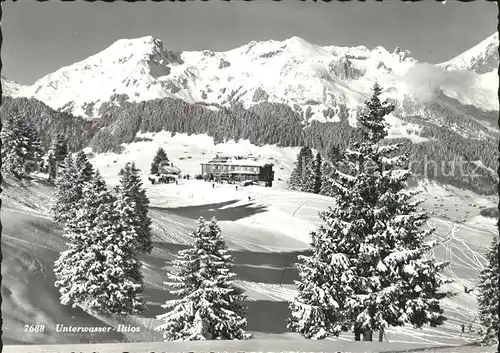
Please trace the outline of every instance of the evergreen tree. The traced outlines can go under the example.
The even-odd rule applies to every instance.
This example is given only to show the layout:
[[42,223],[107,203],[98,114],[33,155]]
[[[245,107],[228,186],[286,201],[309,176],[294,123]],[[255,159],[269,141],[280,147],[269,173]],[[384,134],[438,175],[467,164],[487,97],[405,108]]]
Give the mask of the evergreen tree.
[[52,213],[55,221],[59,223],[65,223],[69,220],[73,219],[78,208],[78,204],[82,196],[81,188],[82,188],[78,181],[78,170],[70,153],[68,155],[60,166],[60,171],[55,181],[56,188],[55,193],[55,201],[52,207]]
[[120,195],[117,200],[106,188],[106,184],[97,171],[91,181],[83,186],[83,196],[73,219],[68,220],[64,230],[64,236],[67,240],[68,250],[62,252],[55,264],[54,272],[56,276],[55,286],[59,289],[61,295],[60,299],[62,304],[75,306],[84,305],[90,309],[103,313],[127,315],[141,312],[144,308],[144,301],[140,294],[144,288],[140,271],[141,263],[136,259],[137,249],[137,236],[131,226],[123,221],[134,211],[129,207],[130,201]]
[[40,163],[43,152],[38,134],[32,124],[27,123],[24,119],[17,115],[8,115],[4,120],[1,134],[2,144],[2,158],[3,160],[2,169],[11,173],[16,177],[21,178],[37,170]]
[[480,291],[478,298],[479,310],[479,317],[482,328],[482,341],[486,344],[491,344],[498,343],[498,332],[500,325],[498,313],[498,309],[500,293],[498,289],[500,277],[500,270],[498,260],[498,249],[499,245],[497,237],[495,238],[492,243],[489,251],[487,255],[488,264],[480,273],[480,282],[478,286]]
[[238,303],[245,298],[242,290],[234,287],[233,283],[236,277],[232,270],[232,256],[228,254],[227,247],[222,237],[220,229],[215,219],[209,222],[200,217],[196,231],[191,234],[194,240],[194,244],[191,248],[179,251],[178,257],[173,263],[173,272],[167,274],[171,281],[164,283],[173,289],[170,293],[181,298],[169,301],[162,307],[171,310],[157,318],[165,323],[157,327],[157,331],[163,331],[165,340],[213,340],[220,339],[227,340],[252,338],[244,330],[247,324],[244,314],[244,308]]
[[25,126],[20,116],[8,115],[2,122],[1,141],[2,139],[2,169],[13,174],[16,178],[21,178],[25,176],[25,161],[28,150],[28,141],[25,132]]
[[61,134],[57,134],[55,139],[53,142],[51,149],[53,150],[54,154],[54,159],[59,162],[63,161],[64,159],[67,155],[69,151],[68,150],[67,140],[64,134],[59,133]]
[[311,149],[307,146],[303,146],[299,152],[295,166],[294,170],[292,171],[291,176],[289,183],[289,189],[294,190],[303,191],[307,189],[306,180],[310,177],[311,171],[310,169],[313,157]]
[[328,149],[327,152],[327,160],[333,163],[335,163],[341,159],[342,157],[341,151],[337,145],[332,143]]
[[313,186],[313,193],[318,194],[320,193],[322,186],[322,182],[323,178],[322,175],[322,164],[323,166],[322,158],[319,152],[318,152],[316,156],[316,158],[313,165],[314,176],[313,181],[314,181]]
[[55,181],[56,186],[55,197],[55,202],[52,209],[55,222],[64,223],[69,219],[73,218],[78,204],[83,196],[83,185],[91,181],[94,174],[94,170],[92,165],[87,159],[84,152],[80,150],[75,159],[69,153],[59,167],[59,172]]
[[[429,216],[417,212],[418,201],[412,199],[417,193],[405,191],[406,182],[411,172],[401,167],[407,157],[397,155],[399,145],[381,146],[377,143],[387,134],[382,114],[389,114],[392,108],[386,103],[376,105],[381,90],[374,89],[374,98],[367,103],[368,108],[377,110],[360,117],[359,125],[367,138],[361,143],[356,143],[345,151],[341,165],[333,170],[329,183],[333,191],[334,205],[320,215],[325,224],[311,234],[311,255],[299,257],[300,262],[297,266],[299,272],[298,295],[290,305],[292,315],[289,321],[289,328],[309,338],[324,338],[353,328],[357,340],[361,332],[371,341],[371,332],[379,331],[381,337],[385,328],[410,323],[419,328],[425,324],[438,325],[445,321],[438,301],[447,295],[438,291],[445,282],[440,273],[446,265],[426,256],[435,244],[426,241],[435,229],[421,230]],[[368,117],[375,117],[373,122]]]
[[311,167],[313,160],[313,154],[311,148],[308,146],[306,146],[301,149],[300,155],[302,168],[301,172],[302,184],[303,186],[304,184],[305,179],[306,181],[306,174],[310,171],[306,168]]
[[303,178],[301,185],[301,191],[309,193],[314,193],[315,187],[315,161],[313,160],[312,159],[311,163],[306,166],[305,165],[305,170]]
[[160,147],[157,151],[156,155],[155,156],[151,165],[151,174],[157,174],[159,170],[159,164],[164,161],[167,162],[169,162],[169,160],[166,153],[163,148]]
[[44,153],[41,141],[38,132],[35,128],[32,123],[25,123],[25,127],[24,130],[27,142],[27,146],[25,160],[25,169],[27,173],[31,173],[40,170],[41,165],[42,157]]
[[78,182],[80,184],[82,184],[91,180],[94,173],[94,169],[92,165],[88,160],[86,155],[85,152],[81,151],[77,153],[75,160],[76,168],[78,169],[78,173],[79,177]]
[[52,181],[56,179],[59,169],[59,165],[65,158],[69,152],[68,150],[67,141],[63,134],[57,134],[55,139],[53,141],[49,151],[48,162],[49,166],[49,181]]
[[320,154],[318,152],[314,160],[310,148],[304,147],[298,155],[296,166],[297,166],[292,173],[289,185],[289,188],[293,190],[297,190],[310,193],[320,193],[322,182],[322,168],[323,162]]
[[121,176],[120,183],[116,189],[117,192],[131,201],[130,206],[133,211],[132,215],[128,217],[131,225],[134,229],[138,237],[137,241],[141,252],[150,253],[152,249],[151,219],[148,215],[148,210],[149,200],[144,189],[142,187],[142,182],[139,175],[139,170],[133,162],[128,164],[120,171],[119,176]]
[[333,187],[329,181],[333,172],[333,167],[334,169],[333,163],[329,161],[324,161],[321,170],[321,177],[322,177],[320,194],[322,195],[329,196],[333,196]]
[[395,105],[387,101],[381,102],[380,97],[383,89],[375,82],[373,89],[373,93],[371,99],[365,103],[366,107],[368,111],[363,113],[358,116],[358,125],[361,129],[361,133],[364,141],[379,142],[387,136],[387,124],[384,117],[394,111]]
[[296,167],[292,171],[288,185],[289,189],[298,191],[301,190],[301,182],[302,184],[301,175],[301,171],[299,170],[298,163],[296,163]]
[[48,181],[51,182],[55,181],[55,180],[57,176],[57,164],[54,158],[54,154],[52,150],[49,150],[48,154],[47,155],[47,161],[48,177]]

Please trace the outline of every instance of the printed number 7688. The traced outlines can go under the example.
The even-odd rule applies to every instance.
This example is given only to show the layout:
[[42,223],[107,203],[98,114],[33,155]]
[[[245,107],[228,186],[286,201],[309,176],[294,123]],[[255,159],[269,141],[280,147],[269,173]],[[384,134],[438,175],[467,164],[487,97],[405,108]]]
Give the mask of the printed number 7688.
[[26,332],[44,332],[45,328],[45,325],[24,325],[25,331]]

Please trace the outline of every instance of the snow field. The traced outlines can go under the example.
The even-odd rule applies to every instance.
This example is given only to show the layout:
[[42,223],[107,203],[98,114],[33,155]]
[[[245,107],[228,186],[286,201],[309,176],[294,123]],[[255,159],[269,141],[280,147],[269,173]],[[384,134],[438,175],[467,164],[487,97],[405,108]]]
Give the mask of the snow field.
[[[165,272],[178,249],[190,243],[189,234],[201,214],[207,219],[217,216],[222,232],[235,259],[235,270],[239,277],[238,283],[249,295],[249,328],[260,339],[301,340],[286,331],[284,321],[287,315],[287,303],[295,294],[296,271],[293,265],[298,254],[308,247],[309,232],[319,224],[318,211],[326,209],[331,201],[327,197],[285,190],[279,187],[266,188],[257,186],[241,187],[236,192],[234,185],[216,184],[215,188],[203,181],[181,179],[179,185],[171,184],[151,185],[147,179],[147,172],[157,147],[163,146],[171,160],[185,171],[196,173],[199,169],[198,158],[210,158],[217,152],[248,151],[266,158],[273,157],[278,164],[292,166],[297,152],[272,146],[258,147],[242,142],[214,146],[211,140],[178,134],[171,138],[160,134],[151,142],[141,142],[127,146],[128,153],[121,155],[105,154],[95,156],[92,161],[102,174],[110,187],[118,181],[117,172],[129,161],[134,160],[145,173],[143,181],[152,205],[150,213],[154,223],[155,237],[155,248],[152,254],[143,258],[143,271],[146,282],[149,311],[141,316],[131,318],[130,322],[142,326],[143,336],[92,337],[96,341],[153,340],[160,339],[145,333],[157,324],[153,318],[164,310],[159,307],[168,298],[163,283]],[[64,249],[64,242],[60,235],[61,230],[50,221],[47,210],[52,190],[41,180],[23,186],[4,180],[3,238],[4,256],[4,343],[76,343],[77,338],[61,335],[49,330],[43,337],[22,335],[25,322],[82,323],[101,325],[106,320],[78,309],[63,308],[58,302],[58,294],[54,289],[51,269],[58,252]],[[479,215],[480,208],[471,204],[487,207],[495,205],[495,199],[476,195],[470,192],[433,183],[425,183],[419,187],[425,192],[419,196],[425,200],[421,207],[436,211],[431,222],[438,227],[436,238],[442,243],[435,251],[436,257],[452,262],[445,274],[456,281],[450,288],[459,295],[446,300],[443,304],[448,321],[443,327],[415,330],[410,327],[394,328],[388,331],[387,337],[391,345],[399,344],[425,346],[464,344],[473,340],[472,335],[459,335],[460,324],[477,324],[475,293],[464,294],[464,285],[472,288],[477,282],[477,274],[484,263],[484,253],[496,231],[494,222],[485,222]],[[194,157],[189,160],[177,160],[186,151]],[[344,335],[337,342],[352,340],[351,335]],[[38,288],[36,297],[29,294],[34,285]],[[288,178],[283,170],[282,178]],[[442,210],[446,217],[439,216]]]

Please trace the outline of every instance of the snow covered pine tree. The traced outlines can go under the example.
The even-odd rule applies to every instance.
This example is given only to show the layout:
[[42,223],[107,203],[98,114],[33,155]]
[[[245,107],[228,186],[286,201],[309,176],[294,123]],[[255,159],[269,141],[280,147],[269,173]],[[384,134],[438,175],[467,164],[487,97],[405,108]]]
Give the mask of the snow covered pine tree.
[[27,174],[36,170],[41,158],[41,147],[37,132],[32,125],[28,123],[19,115],[10,115],[3,119],[2,130],[0,135],[2,142],[2,170],[12,173],[16,178],[23,178]]
[[151,165],[151,168],[150,173],[153,174],[157,174],[159,170],[159,164],[164,161],[169,162],[169,160],[166,153],[163,148],[160,147],[157,151],[156,155],[155,156]]
[[323,161],[320,153],[318,152],[315,159],[313,163],[313,179],[312,192],[316,194],[319,194],[322,188],[322,183],[323,179],[322,175],[323,167]]
[[134,229],[138,237],[137,242],[138,242],[140,251],[147,253],[151,253],[152,249],[151,235],[151,219],[148,215],[148,210],[149,200],[144,189],[142,187],[142,183],[139,174],[139,170],[133,162],[128,162],[125,167],[120,170],[119,175],[121,177],[119,185],[116,186],[116,193],[122,197],[127,198],[130,202],[130,206],[133,210],[132,214],[129,216],[127,220]]
[[228,254],[227,247],[222,237],[220,229],[215,219],[209,222],[200,217],[196,230],[191,235],[194,243],[191,248],[179,251],[177,259],[173,261],[173,272],[167,274],[171,281],[164,284],[174,289],[169,293],[182,298],[168,301],[162,307],[171,311],[157,317],[163,324],[155,329],[164,333],[165,340],[174,341],[250,339],[251,335],[245,333],[244,329],[247,324],[244,314],[244,309],[239,302],[245,298],[242,290],[233,286],[236,276],[232,271],[232,256]]
[[486,344],[492,344],[497,343],[500,324],[497,308],[498,309],[500,293],[498,290],[498,285],[500,278],[500,271],[497,254],[499,244],[497,238],[495,238],[492,243],[489,251],[487,255],[488,262],[486,267],[480,272],[480,282],[478,286],[480,293],[478,297],[479,311],[479,317],[482,328],[482,342]]
[[307,338],[321,339],[353,329],[358,341],[362,332],[367,340],[371,340],[373,330],[379,331],[379,340],[382,340],[384,329],[390,326],[401,326],[408,322],[418,328],[428,323],[439,325],[445,320],[438,301],[447,295],[439,292],[440,286],[446,282],[439,274],[448,263],[439,263],[427,255],[435,243],[426,241],[435,229],[421,229],[428,219],[426,214],[416,212],[420,202],[411,200],[418,193],[404,190],[410,171],[401,167],[406,156],[394,156],[398,149],[397,145],[383,146],[378,143],[387,135],[384,117],[395,109],[387,102],[381,103],[379,97],[381,89],[376,83],[372,99],[366,103],[369,113],[359,116],[359,126],[365,134],[363,143],[354,143],[352,148],[346,150],[340,168],[335,168],[329,181],[333,190],[334,205],[320,215],[325,224],[311,234],[310,256],[299,256],[298,270],[300,279],[297,283],[299,291],[298,296],[290,303],[291,315],[288,324],[289,329],[300,333]]
[[89,182],[91,180],[94,173],[94,169],[92,165],[88,160],[86,154],[82,151],[81,151],[77,153],[75,160],[76,167],[78,171],[78,183],[83,186],[83,183]]
[[31,173],[40,170],[42,159],[44,152],[40,138],[37,130],[31,122],[26,122],[25,127],[25,135],[27,139],[28,143],[28,147],[26,152],[25,163],[25,169],[27,173]]
[[297,156],[297,160],[295,164],[296,165],[293,171],[292,171],[289,183],[289,189],[292,190],[303,191],[306,189],[305,182],[307,178],[306,175],[308,173],[308,169],[311,165],[313,159],[313,155],[311,149],[307,146],[303,146],[299,152]]
[[58,171],[58,166],[64,159],[68,153],[68,147],[66,137],[62,134],[57,134],[55,139],[53,140],[52,144],[48,153],[49,175],[49,181],[53,181],[56,179]]
[[79,202],[82,196],[82,185],[78,181],[78,170],[71,154],[68,154],[60,166],[60,170],[55,181],[56,188],[55,191],[55,200],[51,210],[53,215],[54,221],[63,224],[75,216]]
[[83,198],[79,201],[74,218],[68,220],[65,227],[63,236],[67,239],[68,250],[61,253],[59,258],[55,263],[54,272],[56,276],[55,286],[59,289],[61,295],[60,300],[63,305],[83,306],[88,309],[103,313],[126,315],[140,313],[144,308],[144,300],[140,295],[144,288],[142,276],[140,270],[141,264],[136,258],[138,245],[137,236],[133,228],[123,221],[129,215],[134,211],[129,207],[129,200],[121,197],[117,199],[107,190],[106,185],[100,174],[96,170],[91,181],[83,185]]

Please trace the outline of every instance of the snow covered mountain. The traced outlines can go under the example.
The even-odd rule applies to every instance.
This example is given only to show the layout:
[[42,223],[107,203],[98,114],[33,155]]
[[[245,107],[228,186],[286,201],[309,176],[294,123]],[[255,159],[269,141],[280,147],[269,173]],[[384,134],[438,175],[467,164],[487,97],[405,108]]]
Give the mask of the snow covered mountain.
[[379,46],[371,50],[363,46],[353,47],[317,46],[295,36],[283,41],[254,42],[226,52],[201,51],[173,52],[165,48],[161,40],[149,36],[141,38],[118,40],[106,49],[82,61],[60,69],[38,80],[31,86],[19,89],[18,95],[39,99],[53,108],[90,118],[97,118],[98,108],[115,94],[126,94],[130,101],[142,101],[165,97],[179,98],[190,103],[203,102],[209,104],[225,105],[238,100],[246,107],[265,101],[287,104],[296,110],[305,113],[307,119],[326,120],[326,115],[335,121],[341,113],[351,115],[370,94],[375,79],[385,88],[387,96],[399,100],[409,96],[418,101],[433,100],[436,93],[442,92],[464,104],[476,106],[484,110],[499,110],[496,95],[498,82],[492,77],[470,72],[466,78],[462,72],[448,72],[439,66],[418,63],[409,51],[398,48],[389,51]]
[[14,81],[10,80],[3,76],[1,76],[2,94],[6,96],[9,96],[14,97],[18,96],[20,91],[27,87],[25,86],[24,86]]
[[499,70],[498,69],[499,63],[499,35],[497,31],[496,33],[487,38],[475,46],[454,58],[439,65],[447,70],[466,70],[475,72],[479,74],[484,74]]

